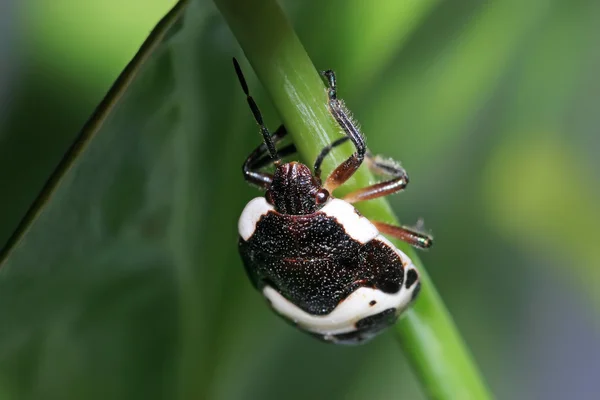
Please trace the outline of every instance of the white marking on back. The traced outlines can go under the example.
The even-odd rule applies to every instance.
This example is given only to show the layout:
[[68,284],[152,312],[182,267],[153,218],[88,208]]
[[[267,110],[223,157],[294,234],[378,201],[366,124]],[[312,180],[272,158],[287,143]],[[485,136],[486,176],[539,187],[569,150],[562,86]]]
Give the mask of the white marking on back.
[[265,197],[258,197],[251,200],[244,208],[238,222],[238,230],[241,237],[246,241],[252,236],[256,228],[256,225],[262,216],[266,215],[269,211],[274,210],[274,207],[266,201]]
[[358,215],[354,207],[349,203],[340,199],[333,198],[320,210],[327,215],[336,219],[344,228],[347,234],[353,239],[362,244],[366,243],[378,236],[379,233],[376,227],[365,217]]
[[[377,289],[362,287],[354,291],[331,312],[325,315],[312,315],[301,309],[295,305],[270,286],[264,286],[263,295],[270,300],[272,306],[277,312],[295,323],[304,330],[323,335],[334,335],[357,331],[356,324],[361,319],[380,313],[390,308],[396,309],[397,316],[410,303],[411,293],[403,287],[395,294],[389,294]],[[372,300],[377,301],[373,306],[369,305]]]

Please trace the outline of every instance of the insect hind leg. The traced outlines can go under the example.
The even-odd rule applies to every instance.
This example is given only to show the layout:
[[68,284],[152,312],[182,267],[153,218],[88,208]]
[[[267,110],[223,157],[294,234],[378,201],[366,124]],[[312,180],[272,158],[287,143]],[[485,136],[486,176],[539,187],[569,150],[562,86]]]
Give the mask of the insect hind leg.
[[350,193],[343,197],[343,200],[352,203],[373,199],[391,194],[405,189],[409,182],[409,178],[407,173],[396,161],[367,153],[366,159],[368,167],[376,174],[389,177],[390,179],[357,190]]

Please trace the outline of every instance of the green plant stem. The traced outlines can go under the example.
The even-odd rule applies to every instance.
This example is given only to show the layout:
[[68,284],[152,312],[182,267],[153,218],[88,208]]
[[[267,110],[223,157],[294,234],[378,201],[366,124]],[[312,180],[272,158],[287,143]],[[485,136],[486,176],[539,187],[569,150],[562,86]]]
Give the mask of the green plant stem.
[[[327,109],[327,98],[324,84],[287,19],[275,0],[238,1],[234,0],[214,0],[239,42],[250,63],[272,100],[304,160],[314,160],[322,148],[329,144],[342,134]],[[406,312],[394,328],[395,334],[409,359],[428,396],[434,399],[489,399],[491,396],[449,314],[413,249],[395,240],[398,246],[410,256],[421,272],[422,290],[416,304]],[[358,207],[363,214],[372,219],[394,223],[398,222],[384,198],[363,203]],[[361,168],[345,186],[346,190],[365,186],[374,181],[373,177],[366,168]],[[325,172],[341,162],[349,155],[350,147],[343,147],[333,152],[324,165]],[[343,98],[343,84],[340,92]]]

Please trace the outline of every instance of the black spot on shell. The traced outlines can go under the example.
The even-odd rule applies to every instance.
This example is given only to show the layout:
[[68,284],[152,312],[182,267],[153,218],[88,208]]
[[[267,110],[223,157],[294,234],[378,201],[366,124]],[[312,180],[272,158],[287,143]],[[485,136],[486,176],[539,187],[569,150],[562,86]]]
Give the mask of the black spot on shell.
[[357,329],[361,330],[365,330],[379,325],[383,322],[389,322],[391,316],[395,320],[395,308],[389,308],[379,313],[366,317],[358,321],[355,325]]
[[357,345],[368,341],[372,339],[386,327],[394,323],[397,318],[396,313],[394,308],[389,308],[377,314],[364,318],[356,323],[356,330],[346,333],[331,335],[326,335],[307,332],[312,336],[329,343],[334,343],[348,345]]
[[360,331],[355,331],[346,333],[334,335],[333,338],[335,341],[335,343],[350,345],[360,344],[372,338],[372,335],[368,336],[363,335]]
[[407,277],[406,279],[405,286],[408,290],[418,279],[418,275],[415,269],[409,269],[407,272]]
[[386,293],[396,293],[400,290],[401,286],[399,283],[393,280],[380,280],[382,281],[378,282],[377,288]]

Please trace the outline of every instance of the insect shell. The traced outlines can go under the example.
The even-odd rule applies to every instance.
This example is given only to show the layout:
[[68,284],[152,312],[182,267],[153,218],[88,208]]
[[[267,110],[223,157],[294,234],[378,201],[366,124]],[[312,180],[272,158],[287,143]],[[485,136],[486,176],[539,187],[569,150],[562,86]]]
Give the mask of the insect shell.
[[[244,176],[247,181],[266,190],[265,197],[257,197],[246,205],[239,220],[239,251],[247,273],[254,287],[262,293],[275,312],[303,331],[325,341],[341,344],[359,344],[370,339],[392,324],[417,296],[420,288],[419,275],[411,260],[383,236],[382,232],[423,248],[432,245],[431,237],[405,227],[395,226],[367,219],[356,210],[352,203],[384,196],[405,189],[409,179],[403,169],[393,161],[371,156],[367,151],[363,137],[342,102],[337,99],[334,71],[323,72],[328,84],[329,110],[346,135],[324,148],[315,163],[314,173],[305,165],[298,162],[281,163],[280,156],[295,153],[293,144],[277,150],[276,145],[288,133],[283,125],[271,134],[263,123],[261,114],[249,91],[238,63],[234,58],[234,66],[250,107],[262,133],[264,142],[254,150],[243,165]],[[340,199],[330,194],[350,177],[364,161],[378,174],[388,176],[387,180],[353,192]],[[349,140],[354,144],[356,152],[332,172],[322,185],[320,176],[320,164],[332,149]],[[260,170],[271,163],[276,167],[273,174]]]

